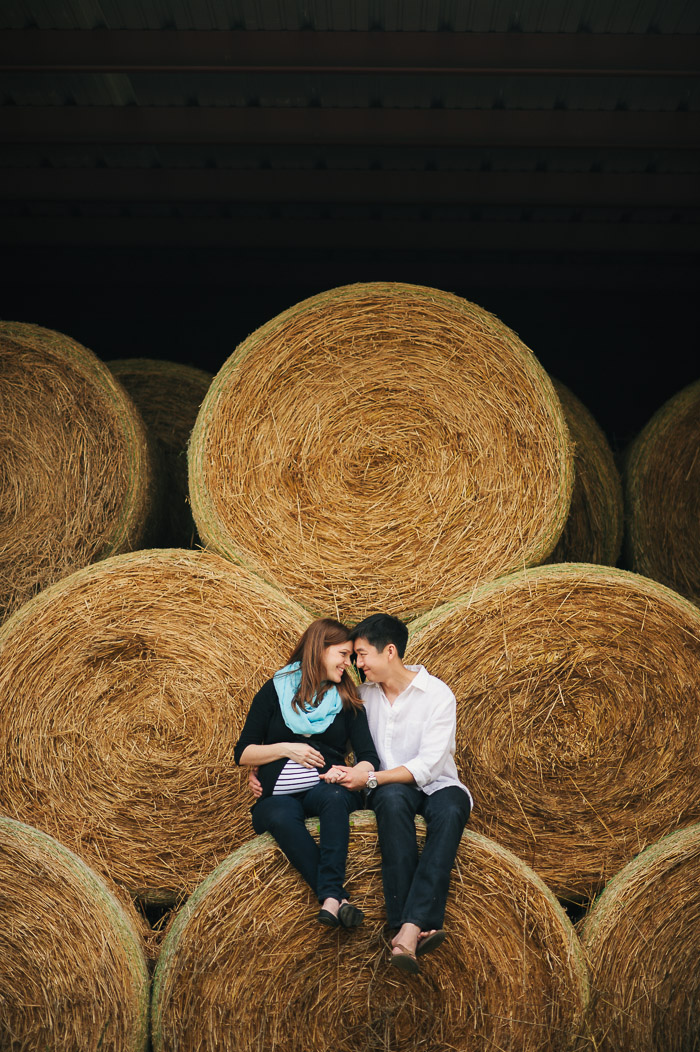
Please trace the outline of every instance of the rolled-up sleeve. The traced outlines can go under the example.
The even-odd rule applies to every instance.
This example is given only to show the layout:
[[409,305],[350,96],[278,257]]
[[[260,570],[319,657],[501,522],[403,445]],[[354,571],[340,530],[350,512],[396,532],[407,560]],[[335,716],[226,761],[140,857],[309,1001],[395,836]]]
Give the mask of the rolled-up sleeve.
[[418,787],[422,788],[435,780],[444,769],[455,748],[456,722],[456,699],[447,686],[444,691],[431,705],[429,717],[425,719],[416,745],[414,757],[403,761],[403,765],[410,771]]

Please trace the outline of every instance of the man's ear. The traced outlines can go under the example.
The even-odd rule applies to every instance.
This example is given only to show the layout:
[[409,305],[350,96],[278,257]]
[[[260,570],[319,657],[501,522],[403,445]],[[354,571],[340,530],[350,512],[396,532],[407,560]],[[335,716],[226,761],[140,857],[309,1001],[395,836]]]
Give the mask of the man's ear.
[[392,643],[388,643],[385,649],[385,654],[389,660],[394,660],[398,653],[396,646]]

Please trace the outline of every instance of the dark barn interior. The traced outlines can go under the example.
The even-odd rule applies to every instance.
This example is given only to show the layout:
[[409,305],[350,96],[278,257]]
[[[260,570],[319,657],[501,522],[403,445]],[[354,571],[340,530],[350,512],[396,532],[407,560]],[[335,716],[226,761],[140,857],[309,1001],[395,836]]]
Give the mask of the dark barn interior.
[[698,376],[697,301],[700,140],[700,4],[693,0],[525,0],[521,4],[417,0],[407,3],[273,0],[181,0],[146,4],[130,0],[4,0],[0,16],[2,83],[0,187],[3,258],[0,317],[64,330],[106,359],[135,356],[170,358],[215,372],[242,338],[270,317],[308,295],[354,281],[405,281],[454,291],[494,312],[525,340],[552,375],[564,381],[593,412],[618,452],[667,398]]
[[[223,901],[210,943],[193,937],[192,1025],[171,1014],[198,1049],[239,1010],[225,1047],[263,1048],[268,1020],[319,1025],[333,1048],[399,1048],[456,1049],[467,1027],[514,1027],[531,988],[546,1008],[527,1028],[538,1048],[559,1048],[575,1027],[550,993],[563,970],[545,938],[528,958],[525,943],[553,930],[551,894],[538,920],[523,877],[522,911],[500,845],[543,872],[575,922],[584,918],[599,888],[646,844],[694,822],[669,865],[679,890],[651,872],[648,911],[628,914],[651,963],[618,937],[619,986],[631,1027],[655,997],[689,1042],[696,1032],[697,980],[698,896],[684,851],[697,870],[700,628],[698,602],[698,401],[693,403],[627,503],[624,546],[622,482],[605,440],[572,442],[551,387],[516,430],[509,390],[498,405],[491,396],[506,370],[502,341],[489,364],[491,389],[454,364],[475,333],[442,321],[429,350],[413,354],[413,391],[400,316],[395,359],[383,344],[390,382],[400,372],[392,417],[384,377],[374,400],[337,375],[370,369],[380,341],[356,339],[347,317],[365,319],[355,300],[327,340],[330,380],[309,366],[309,328],[258,357],[284,366],[236,388],[213,428],[191,427],[210,379],[201,376],[179,444],[162,442],[145,412],[149,433],[120,386],[133,362],[102,369],[118,397],[112,446],[100,403],[82,424],[83,385],[66,410],[7,325],[5,403],[8,524],[0,538],[0,584],[11,576],[0,678],[0,810],[37,824],[76,813],[57,830],[141,903],[152,971],[173,905],[251,834],[247,775],[241,840],[229,835],[238,791],[233,729],[253,681],[301,631],[283,602],[357,623],[338,603],[373,609],[378,563],[390,570],[390,609],[405,556],[415,593],[399,608],[426,660],[460,695],[459,770],[483,753],[482,786],[495,773],[478,839],[496,848],[486,884],[481,862],[461,889],[457,967],[415,997],[386,995],[374,963],[388,948],[366,925],[363,957],[313,944],[296,916],[298,889],[251,853],[241,871],[252,893],[236,915]],[[184,363],[215,374],[248,334],[302,299],[355,282],[404,282],[453,292],[498,315],[596,417],[622,470],[630,443],[667,400],[700,378],[697,308],[700,253],[700,0],[0,0],[0,320],[32,323],[68,334],[106,361],[141,357]],[[48,977],[49,1023],[73,1011],[25,918],[51,933],[63,931],[35,907],[35,876],[19,865],[22,908],[4,925],[30,963],[5,988]],[[553,530],[525,549],[523,518],[551,509],[611,547],[600,558],[556,549]],[[429,456],[426,402],[458,407],[457,378],[492,430],[461,423]],[[341,424],[358,406],[381,421],[387,442],[321,430],[323,391],[342,393]],[[127,534],[124,497],[89,498],[119,476],[120,458],[142,485]],[[598,493],[572,501],[572,445],[589,453]],[[306,441],[305,398],[319,438],[302,472],[301,439],[288,455],[259,421]],[[379,911],[380,870],[373,830],[354,845],[356,872],[370,875]],[[573,928],[565,944],[585,1013],[584,981],[602,985],[603,965],[575,961]],[[167,985],[142,983],[144,1028],[151,991],[154,1050]],[[542,418],[545,454],[516,456]],[[271,945],[270,988],[246,983]],[[419,371],[435,346],[447,365],[419,385]],[[489,565],[483,552],[501,530],[507,555]],[[483,314],[475,312],[477,364],[486,362]],[[331,1027],[319,1007],[325,983],[335,1000]],[[117,871],[101,823],[128,860]],[[283,417],[269,391],[288,393],[291,378],[290,412]],[[425,495],[405,469],[427,463]],[[642,958],[640,991],[621,967]],[[634,526],[660,523],[634,550]],[[455,621],[423,621],[454,603]],[[82,950],[71,955],[88,979],[90,962]],[[638,553],[669,556],[648,570]],[[635,903],[623,883],[618,915]],[[474,576],[457,588],[455,566]],[[68,498],[56,499],[62,471]]]

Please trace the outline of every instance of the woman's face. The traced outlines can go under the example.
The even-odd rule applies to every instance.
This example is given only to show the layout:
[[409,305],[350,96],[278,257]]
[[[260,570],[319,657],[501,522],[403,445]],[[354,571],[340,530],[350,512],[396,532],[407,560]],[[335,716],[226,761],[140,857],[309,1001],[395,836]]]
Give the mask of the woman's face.
[[335,644],[325,648],[323,652],[323,661],[325,672],[325,678],[329,681],[336,683],[340,682],[344,671],[350,664],[353,647],[352,642],[348,641],[340,644]]

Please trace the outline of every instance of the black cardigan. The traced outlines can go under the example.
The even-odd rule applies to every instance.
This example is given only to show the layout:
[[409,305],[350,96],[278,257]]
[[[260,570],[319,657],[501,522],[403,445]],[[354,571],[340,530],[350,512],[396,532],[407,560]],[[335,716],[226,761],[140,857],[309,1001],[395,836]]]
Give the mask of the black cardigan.
[[[243,728],[235,747],[234,756],[236,763],[240,764],[240,758],[247,745],[262,745],[292,742],[310,744],[324,755],[326,763],[319,773],[326,771],[334,764],[344,764],[349,739],[357,762],[368,761],[376,770],[381,765],[370,733],[364,708],[356,709],[343,709],[336,716],[330,726],[320,733],[307,736],[292,732],[284,722],[274,682],[270,678],[254,697]],[[258,774],[263,790],[262,798],[270,796],[279,775],[287,760],[283,758],[259,766]]]

